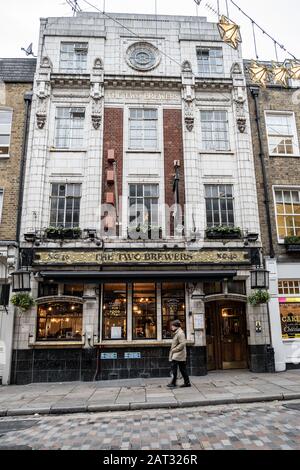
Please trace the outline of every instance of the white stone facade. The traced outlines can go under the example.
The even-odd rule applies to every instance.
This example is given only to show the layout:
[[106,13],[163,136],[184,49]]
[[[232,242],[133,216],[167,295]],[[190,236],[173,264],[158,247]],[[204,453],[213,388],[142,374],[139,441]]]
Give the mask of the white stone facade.
[[[206,18],[115,14],[111,14],[124,28],[99,14],[81,13],[74,18],[50,18],[41,20],[41,27],[37,71],[35,79],[26,173],[22,234],[42,230],[49,226],[50,212],[50,189],[52,183],[80,183],[82,187],[80,215],[80,227],[99,230],[101,223],[103,148],[103,124],[104,108],[116,107],[124,110],[123,199],[121,213],[123,240],[112,238],[104,240],[106,248],[162,248],[175,242],[167,239],[148,242],[133,242],[126,239],[128,184],[137,182],[160,184],[160,203],[164,203],[165,195],[163,109],[182,109],[182,115],[186,212],[185,219],[186,237],[176,242],[179,248],[198,250],[205,248],[225,249],[219,241],[205,241],[206,219],[204,184],[233,184],[235,225],[241,228],[243,233],[260,233],[248,106],[241,50],[236,51],[221,41],[215,24],[207,22]],[[158,110],[158,145],[156,151],[131,151],[128,144],[128,114],[132,106],[139,108],[153,107]],[[55,125],[56,107],[85,108],[84,144],[80,151],[55,149]],[[202,147],[200,110],[228,111],[230,151],[204,151]],[[61,42],[75,42],[88,43],[87,68],[83,74],[62,73],[60,69],[60,54]],[[224,73],[216,78],[202,77],[198,71],[196,48],[222,48],[224,67]],[[257,345],[269,343],[269,328],[265,309],[255,310],[247,306],[248,344]],[[150,71],[134,70],[128,58],[128,51],[135,43],[147,43],[157,48],[159,57]],[[36,307],[25,318],[16,321],[15,349],[28,349],[36,340]],[[84,305],[84,344],[96,342],[99,323],[99,291],[97,299]],[[194,333],[192,317],[188,317],[188,340],[205,347],[205,331]],[[204,314],[204,300],[192,300],[187,292],[188,311]],[[64,248],[95,248],[95,243],[87,239],[64,243]],[[238,279],[247,280],[247,293],[251,292],[248,267],[238,268]],[[227,242],[226,248],[243,249],[246,241],[242,239]],[[195,226],[200,238],[191,246],[188,236]],[[40,248],[60,249],[60,244],[41,241]],[[256,321],[261,321],[263,333],[255,332]],[[32,279],[33,296],[37,297],[37,281]],[[85,295],[92,291],[96,286],[85,286]],[[251,248],[261,248],[259,240]],[[23,248],[31,248],[30,244],[23,242]],[[197,286],[201,293],[202,282]],[[130,33],[125,27],[135,31]]]

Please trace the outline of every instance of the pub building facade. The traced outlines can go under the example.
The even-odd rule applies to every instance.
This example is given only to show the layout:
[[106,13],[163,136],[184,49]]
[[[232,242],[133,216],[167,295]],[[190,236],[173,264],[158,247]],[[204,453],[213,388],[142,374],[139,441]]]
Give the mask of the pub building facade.
[[[276,371],[300,368],[300,166],[299,155],[300,117],[299,106],[300,80],[289,80],[281,85],[270,81],[265,88],[260,88],[247,77],[250,115],[252,129],[258,199],[263,247],[263,253],[266,267],[270,274],[270,289],[271,299],[269,305],[271,322],[270,326],[273,346],[275,351],[275,361]],[[245,65],[246,71],[250,64],[246,60]],[[272,64],[264,62],[263,66]]]
[[168,356],[171,340],[170,322],[180,318],[187,337],[189,371],[191,375],[206,375],[210,370],[239,369],[265,372],[274,370],[267,306],[252,307],[246,300],[252,292],[251,273],[261,266],[261,243],[246,86],[241,53],[222,43],[216,25],[200,17],[111,14],[112,20],[93,13],[78,13],[75,18],[42,18],[27,162],[22,229],[22,270],[31,273],[31,293],[37,304],[16,320],[11,383],[151,377],[167,377],[171,374]]

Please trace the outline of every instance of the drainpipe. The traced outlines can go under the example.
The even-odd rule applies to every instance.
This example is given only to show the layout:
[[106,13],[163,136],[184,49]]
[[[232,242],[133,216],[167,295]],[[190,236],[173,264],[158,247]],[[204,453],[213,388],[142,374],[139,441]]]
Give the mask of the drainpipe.
[[21,222],[23,203],[24,189],[25,173],[27,153],[28,139],[29,126],[30,118],[31,106],[33,93],[32,91],[26,93],[24,98],[25,102],[25,119],[23,137],[22,151],[22,155],[20,167],[20,183],[19,187],[18,210],[17,219],[16,236],[16,240],[18,244],[20,244],[20,240]]
[[268,182],[268,178],[265,163],[265,155],[263,142],[262,137],[263,134],[262,129],[261,119],[258,100],[259,96],[259,87],[249,87],[255,104],[255,109],[257,129],[259,142],[259,155],[261,163],[263,180],[264,193],[266,214],[267,218],[267,226],[268,230],[270,254],[270,258],[275,259],[275,254],[272,233],[272,226],[270,210],[269,186]]

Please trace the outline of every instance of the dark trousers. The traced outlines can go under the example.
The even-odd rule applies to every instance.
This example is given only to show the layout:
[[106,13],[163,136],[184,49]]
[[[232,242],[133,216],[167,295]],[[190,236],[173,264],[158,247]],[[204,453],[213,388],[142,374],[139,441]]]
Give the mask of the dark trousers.
[[189,376],[188,375],[186,362],[176,361],[173,360],[171,364],[172,372],[173,375],[172,384],[176,385],[177,380],[178,366],[184,381],[185,385],[190,384]]

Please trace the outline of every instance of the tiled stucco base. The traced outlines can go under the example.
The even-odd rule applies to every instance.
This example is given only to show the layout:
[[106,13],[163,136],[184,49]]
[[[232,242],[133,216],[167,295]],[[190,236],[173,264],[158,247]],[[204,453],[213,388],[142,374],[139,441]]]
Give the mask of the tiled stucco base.
[[[14,351],[13,358],[11,383],[16,384],[40,383],[45,382],[93,381],[97,366],[97,357],[98,351],[94,349],[37,349]],[[134,348],[105,349],[105,353],[113,352],[118,354],[118,360],[100,360],[97,380],[112,380],[134,378],[170,377],[170,364],[168,360],[169,347],[142,347],[137,350],[141,353],[141,359],[124,359],[124,352],[134,352]],[[189,347],[188,352],[188,368],[190,376],[202,376],[207,374],[206,359],[206,347]]]

